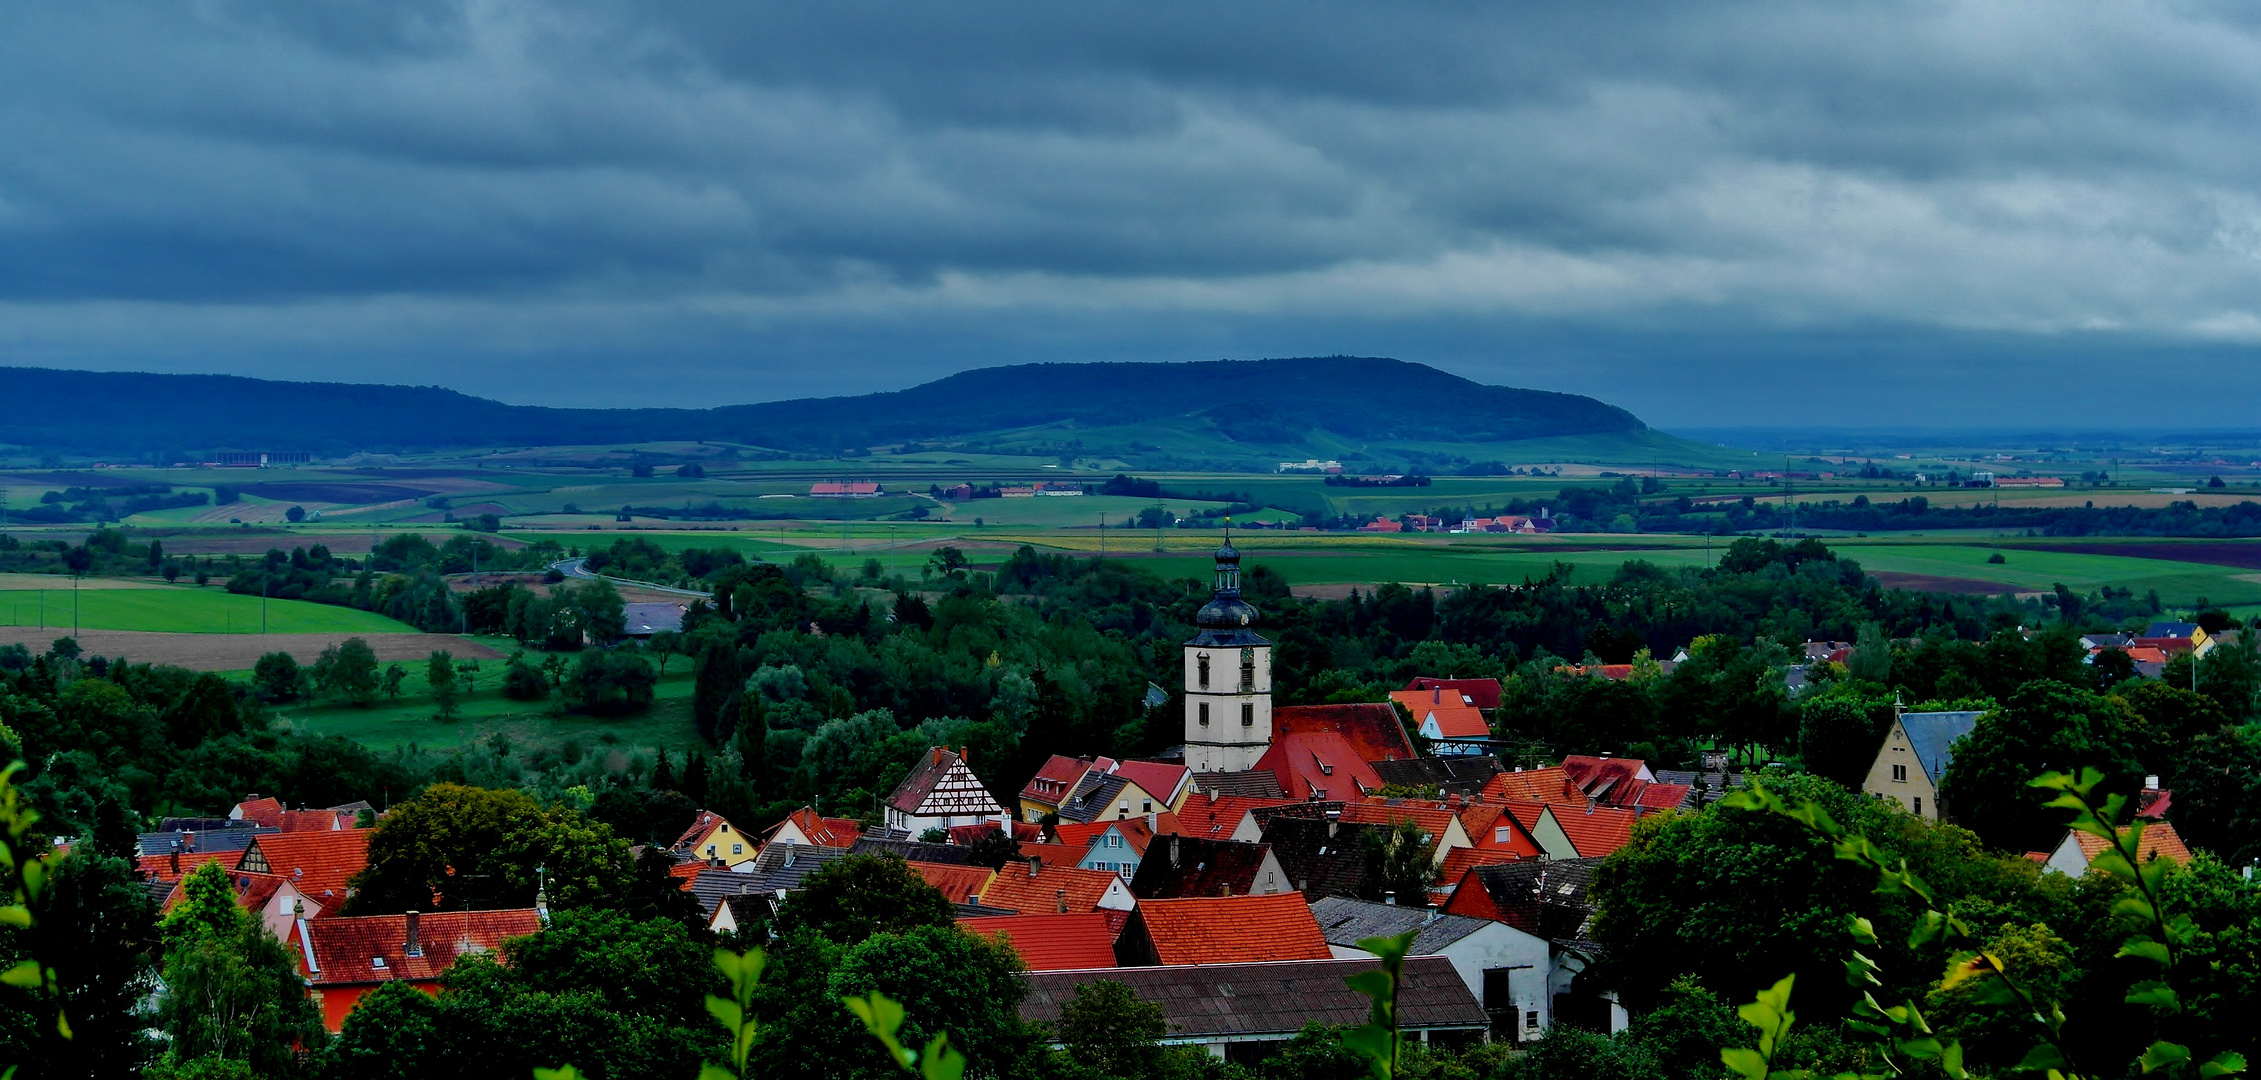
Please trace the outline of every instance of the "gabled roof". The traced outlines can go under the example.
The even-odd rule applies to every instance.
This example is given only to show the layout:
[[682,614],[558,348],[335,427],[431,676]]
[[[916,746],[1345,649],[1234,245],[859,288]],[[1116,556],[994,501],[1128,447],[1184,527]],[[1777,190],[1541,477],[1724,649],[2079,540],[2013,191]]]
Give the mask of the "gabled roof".
[[1270,770],[1252,769],[1241,771],[1217,772],[1202,772],[1194,774],[1193,784],[1198,793],[1264,799],[1282,799],[1286,797],[1276,774]]
[[1502,772],[1486,783],[1481,793],[1486,802],[1517,800],[1536,802],[1557,802],[1569,797],[1567,787],[1570,782],[1569,773],[1559,765],[1535,769]]
[[1189,837],[1229,838],[1246,815],[1253,809],[1291,804],[1295,801],[1283,798],[1258,798],[1228,795],[1214,796],[1204,793],[1191,795],[1177,814],[1178,832]]
[[1328,732],[1276,735],[1271,746],[1257,762],[1257,767],[1272,770],[1293,799],[1357,799],[1383,785],[1378,775],[1341,735]]
[[1060,820],[1074,822],[1089,822],[1105,811],[1131,782],[1127,777],[1094,772],[1085,776],[1074,793],[1057,807],[1057,815]]
[[1178,835],[1159,837],[1149,849],[1152,857],[1142,858],[1130,884],[1134,896],[1144,899],[1251,893],[1259,886],[1257,879],[1270,849],[1266,844]]
[[1940,783],[1952,760],[1951,750],[1954,743],[1973,729],[1981,713],[1974,711],[1951,711],[1947,712],[1911,712],[1901,714],[1898,721],[1907,735],[1911,750],[1933,784]]
[[887,805],[907,816],[993,816],[1004,812],[964,763],[961,755],[946,748],[935,747],[928,750],[887,800]]
[[1154,834],[1147,826],[1143,816],[1128,819],[1100,821],[1088,823],[1063,823],[1055,827],[1055,835],[1058,842],[1069,847],[1089,849],[1111,829],[1120,832],[1124,839],[1125,850],[1138,855],[1144,855]]
[[1469,699],[1475,708],[1488,710],[1499,708],[1502,694],[1502,686],[1498,680],[1486,678],[1474,679],[1451,679],[1422,676],[1413,679],[1405,689],[1411,691],[1422,691],[1440,688],[1457,692]]
[[[367,984],[401,979],[434,981],[463,954],[494,951],[507,939],[535,934],[542,927],[538,912],[528,909],[423,913],[417,916],[419,955],[406,955],[408,915],[319,918],[297,922],[292,932],[303,973],[312,985]],[[382,957],[382,967],[372,961]]]
[[1433,737],[1443,740],[1456,739],[1489,739],[1492,733],[1489,724],[1480,712],[1472,707],[1454,708],[1431,708],[1418,713],[1422,730],[1426,733],[1433,724],[1437,732]]
[[758,875],[738,872],[729,869],[701,866],[689,879],[686,889],[698,898],[702,912],[711,918],[718,903],[729,897],[741,895],[768,895],[770,891]]
[[1282,735],[1313,733],[1331,733],[1341,736],[1351,747],[1359,762],[1412,758],[1417,756],[1393,706],[1387,703],[1351,703],[1327,705],[1281,706],[1274,710],[1275,744]]
[[[949,844],[969,847],[986,837],[1005,833],[1005,826],[995,821],[969,825],[953,826],[946,830]],[[1040,842],[1042,837],[1042,828],[1034,822],[1010,821],[1011,835],[1016,842]]]
[[[1305,962],[1103,969],[1032,973],[1022,977],[1029,991],[1019,1007],[1023,1021],[1057,1026],[1063,1006],[1074,999],[1081,984],[1103,980],[1122,983],[1143,1000],[1160,1005],[1171,1039],[1198,1042],[1236,1038],[1291,1038],[1308,1023],[1351,1027],[1367,1022],[1372,1001],[1349,988],[1346,979],[1377,967],[1375,960],[1317,960]],[[1490,1019],[1448,960],[1440,957],[1407,957],[1396,1004],[1399,1024],[1407,1030],[1457,1029],[1481,1032]]]
[[170,855],[145,855],[137,858],[137,869],[144,875],[153,879],[167,881],[176,881],[206,862],[220,861],[231,868],[240,857],[241,851],[186,852],[178,856],[178,873],[173,868],[174,857]]
[[[763,833],[763,842],[774,840],[789,823],[812,844],[831,847],[851,847],[858,840],[862,832],[860,825],[855,819],[822,817],[811,807],[802,807]],[[695,843],[703,842],[703,835],[694,837],[701,829],[695,824],[684,836]]]
[[2139,637],[2152,638],[2192,638],[2200,628],[2195,622],[2153,621]]
[[1068,915],[1048,914],[958,919],[958,925],[969,932],[986,936],[1001,934],[1030,971],[1046,971],[1112,967],[1116,963],[1113,949],[1116,931],[1107,914],[1094,912]]
[[1488,754],[1375,761],[1369,764],[1385,784],[1406,786],[1435,785],[1445,791],[1466,795],[1480,791],[1491,778],[1505,770],[1499,759]]
[[238,803],[231,811],[230,818],[250,822],[255,824],[279,828],[285,808],[280,799],[273,797],[247,796],[245,800]]
[[787,842],[765,846],[754,860],[751,874],[745,875],[754,879],[754,891],[772,891],[781,888],[794,892],[801,888],[807,877],[832,862],[848,854],[848,848],[801,845]]
[[258,837],[236,862],[235,869],[274,874],[290,882],[303,894],[313,899],[327,910],[333,910],[347,896],[349,879],[367,867],[367,846],[374,829],[356,829],[327,832],[277,833]]
[[1166,808],[1191,781],[1192,772],[1183,765],[1159,762],[1126,760],[1114,764],[1113,774],[1127,779],[1152,796]]
[[[669,846],[671,850],[689,852],[705,842],[706,838],[728,823],[721,815],[702,809],[695,814],[692,823]],[[811,818],[816,817],[812,809],[809,813]]]
[[1614,852],[1629,842],[1631,828],[1637,816],[1632,810],[1598,806],[1579,807],[1556,804],[1547,806],[1544,812],[1563,832],[1581,858],[1598,858]]
[[1342,820],[1368,823],[1391,824],[1401,821],[1411,821],[1441,847],[1457,818],[1453,811],[1436,801],[1399,798],[1371,797],[1347,803],[1342,808]]
[[1531,831],[1544,813],[1545,805],[1524,799],[1475,804],[1463,811],[1463,824],[1476,848],[1482,850],[1505,850],[1536,858],[1544,853]]
[[256,837],[280,833],[279,827],[246,825],[221,829],[165,831],[137,834],[137,851],[139,855],[168,855],[176,841],[183,852],[242,852]]
[[1436,880],[1442,885],[1450,886],[1456,885],[1471,867],[1538,858],[1537,854],[1527,854],[1513,850],[1497,848],[1490,849],[1470,847],[1453,849],[1447,853]]
[[1084,759],[1055,754],[1048,758],[1020,791],[1019,798],[1055,805],[1073,793],[1082,780],[1097,765],[1093,759]]
[[1312,818],[1283,816],[1272,818],[1262,835],[1288,879],[1287,886],[1311,898],[1328,895],[1357,895],[1364,881],[1366,865],[1366,834],[1383,832],[1386,826]]
[[896,856],[907,861],[958,864],[971,864],[972,855],[967,849],[954,845],[924,842],[878,835],[869,831],[855,840],[848,849],[850,854],[860,855],[883,854]]
[[1157,961],[1164,965],[1243,963],[1331,958],[1328,944],[1304,899],[1293,892],[1273,895],[1160,899],[1141,902],[1133,917],[1133,926],[1141,925]]
[[984,866],[958,865],[924,862],[913,862],[908,864],[920,877],[954,903],[967,903],[969,898],[982,894],[992,875],[992,871]]
[[[2159,822],[2147,824],[2137,844],[2139,862],[2147,862],[2157,858],[2166,858],[2179,864],[2186,864],[2193,858],[2191,853],[2171,824]],[[2084,832],[2068,831],[2071,838],[2078,846],[2085,861],[2091,861],[2108,846],[2103,838]]]
[[[239,871],[231,871],[229,876],[239,907],[249,911],[258,911],[285,886],[285,879],[277,875]],[[173,887],[161,905],[161,911],[170,912],[184,896],[180,881],[176,880]]]
[[1561,767],[1582,792],[1594,796],[1606,785],[1616,785],[1654,779],[1642,759],[1609,756],[1569,755],[1561,763]]
[[1588,896],[1593,871],[1603,860],[1582,858],[1555,860],[1529,860],[1472,867],[1455,890],[1445,909],[1448,913],[1502,921],[1531,934],[1554,941],[1581,940],[1592,909]]
[[1355,949],[1360,941],[1375,937],[1392,937],[1411,931],[1418,931],[1408,955],[1431,955],[1491,925],[1491,921],[1428,911],[1420,908],[1380,903],[1345,897],[1326,897],[1310,902],[1311,913],[1330,945]]
[[1121,879],[1114,873],[1082,869],[1072,865],[1050,866],[1034,863],[1009,863],[992,878],[981,893],[980,902],[986,906],[1009,909],[1024,914],[1058,913],[1063,901],[1069,914],[1095,911],[1112,886],[1121,887]]
[[1019,845],[1021,858],[1026,861],[1041,863],[1047,866],[1074,866],[1082,860],[1088,849],[1066,844],[1033,842]]

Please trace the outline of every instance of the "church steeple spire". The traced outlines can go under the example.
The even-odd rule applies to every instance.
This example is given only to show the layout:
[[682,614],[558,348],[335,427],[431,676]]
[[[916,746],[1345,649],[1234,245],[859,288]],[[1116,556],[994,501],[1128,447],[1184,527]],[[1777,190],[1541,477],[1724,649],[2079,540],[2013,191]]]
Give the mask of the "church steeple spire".
[[1240,554],[1230,540],[1229,527],[1215,557],[1212,599],[1196,613],[1197,635],[1185,644],[1185,761],[1194,771],[1240,771],[1252,767],[1269,746],[1272,729],[1270,642],[1252,631],[1260,613],[1241,596]]

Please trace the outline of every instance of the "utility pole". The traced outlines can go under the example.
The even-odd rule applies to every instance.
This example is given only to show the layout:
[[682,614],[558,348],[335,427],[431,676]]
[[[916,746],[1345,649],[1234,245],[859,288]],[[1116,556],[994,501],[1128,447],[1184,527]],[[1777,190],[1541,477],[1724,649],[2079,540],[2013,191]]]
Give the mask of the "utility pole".
[[1156,530],[1154,552],[1159,553],[1164,552],[1165,548],[1163,536],[1164,519],[1168,513],[1159,499],[1155,505],[1156,517]]
[[78,574],[73,574],[73,637],[75,638],[80,633],[79,620],[78,590],[80,577]]
[[267,632],[267,591],[268,587],[265,569],[263,566],[262,575],[261,620],[260,633],[264,636]]
[[1106,513],[1102,510],[1098,515],[1099,544],[1098,557],[1103,559],[1106,552],[1105,543],[1105,535]]

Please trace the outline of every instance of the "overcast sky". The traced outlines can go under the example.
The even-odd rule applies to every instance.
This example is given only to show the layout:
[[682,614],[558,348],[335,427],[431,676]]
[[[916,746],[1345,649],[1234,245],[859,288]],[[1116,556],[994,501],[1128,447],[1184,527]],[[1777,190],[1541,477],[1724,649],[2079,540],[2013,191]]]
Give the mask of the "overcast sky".
[[1182,360],[1350,353],[1417,360],[1489,382],[1595,394],[1662,425],[2261,426],[2261,7],[2197,2],[1396,3],[920,2],[188,0],[168,5],[81,0],[0,12],[0,363],[434,383],[523,403],[696,405],[897,388],[963,368],[1032,361]]

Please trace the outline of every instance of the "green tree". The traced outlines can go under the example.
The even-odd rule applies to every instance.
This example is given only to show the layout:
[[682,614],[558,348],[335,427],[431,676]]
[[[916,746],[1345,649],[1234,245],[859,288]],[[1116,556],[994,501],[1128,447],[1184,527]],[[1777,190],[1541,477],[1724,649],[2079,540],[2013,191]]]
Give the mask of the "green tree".
[[955,915],[951,902],[899,858],[882,855],[841,857],[808,877],[802,890],[789,895],[777,918],[781,933],[806,930],[842,945],[854,945],[879,933],[902,933],[921,927],[952,927]]
[[355,637],[337,645],[332,678],[334,687],[356,705],[366,705],[372,702],[379,688],[378,659],[373,649],[363,638]]
[[2021,685],[1999,707],[1981,716],[1971,733],[1957,743],[1940,791],[1943,808],[1993,846],[2013,852],[2051,849],[2064,835],[2063,815],[2045,805],[2046,797],[2027,784],[2032,775],[2093,765],[2107,771],[2107,790],[2129,795],[2141,785],[2142,769],[2138,761],[2140,722],[2122,701],[2098,696],[2062,683],[2038,680]]
[[358,1002],[328,1046],[322,1074],[332,1080],[426,1080],[442,1071],[433,1056],[445,1048],[440,1027],[441,1005],[431,996],[398,979],[381,984]]
[[290,653],[278,651],[262,655],[255,663],[253,671],[253,684],[262,698],[268,701],[288,701],[297,697],[301,683],[300,665]]
[[727,703],[744,688],[745,680],[735,643],[726,636],[717,635],[708,638],[695,666],[692,711],[695,726],[702,737],[712,741],[717,738],[720,718]]
[[308,513],[302,506],[293,505],[286,510],[286,519],[292,523],[299,523],[304,521]]
[[354,878],[348,913],[373,914],[432,908],[448,909],[529,907],[544,880],[553,907],[566,908],[614,904],[627,895],[633,870],[628,845],[605,826],[560,803],[544,807],[525,792],[440,783],[390,810],[369,840],[368,867]]
[[[899,933],[881,932],[848,949],[826,980],[827,1002],[879,993],[904,1005],[903,1044],[923,1047],[938,1034],[947,1033],[950,1045],[964,1052],[970,1075],[1016,1075],[1041,1058],[1041,1042],[1019,1016],[1018,1007],[1026,992],[1020,959],[1000,943],[971,935],[954,926],[920,926]],[[873,1042],[843,1027],[826,1037],[848,1036],[829,1064],[841,1074],[852,1076],[899,1075]],[[817,1015],[839,1016],[836,1005]]]
[[169,1046],[162,1066],[176,1070],[206,1058],[245,1063],[255,1076],[287,1075],[295,1071],[294,1046],[319,1048],[325,1036],[317,1010],[307,998],[294,958],[257,918],[238,906],[231,881],[218,863],[206,863],[184,880],[184,898],[162,923],[166,957],[163,974],[168,990],[161,1011]]
[[1386,829],[1368,830],[1363,835],[1366,851],[1366,866],[1360,889],[1361,895],[1370,901],[1394,897],[1394,902],[1407,907],[1424,908],[1428,906],[1428,883],[1434,873],[1436,844],[1434,839],[1411,820],[1399,820]]
[[1159,1040],[1168,1032],[1161,1006],[1141,999],[1126,984],[1110,980],[1096,980],[1078,985],[1073,998],[1062,1005],[1057,1033],[1071,1061],[1101,1076],[1139,1080],[1154,1075],[1163,1058]]
[[381,682],[381,690],[389,700],[396,700],[401,696],[406,675],[406,669],[398,662],[387,665],[384,671]]
[[0,1061],[26,1062],[26,1080],[49,1076],[133,1076],[157,1051],[142,1008],[156,988],[156,912],[129,861],[80,851],[51,862],[44,887],[28,908],[32,925],[0,931],[0,969],[32,956],[58,957],[60,1003],[71,1024],[72,1038],[64,1040],[53,1022],[53,1000],[28,1001],[11,992],[0,1005]]
[[1895,715],[1892,698],[1875,685],[1861,682],[1840,682],[1807,694],[1799,704],[1799,749],[1808,770],[1849,788],[1858,789],[1869,771]]
[[435,705],[437,718],[443,720],[453,720],[458,707],[455,667],[451,653],[446,650],[436,650],[430,654],[426,667],[427,684]]

